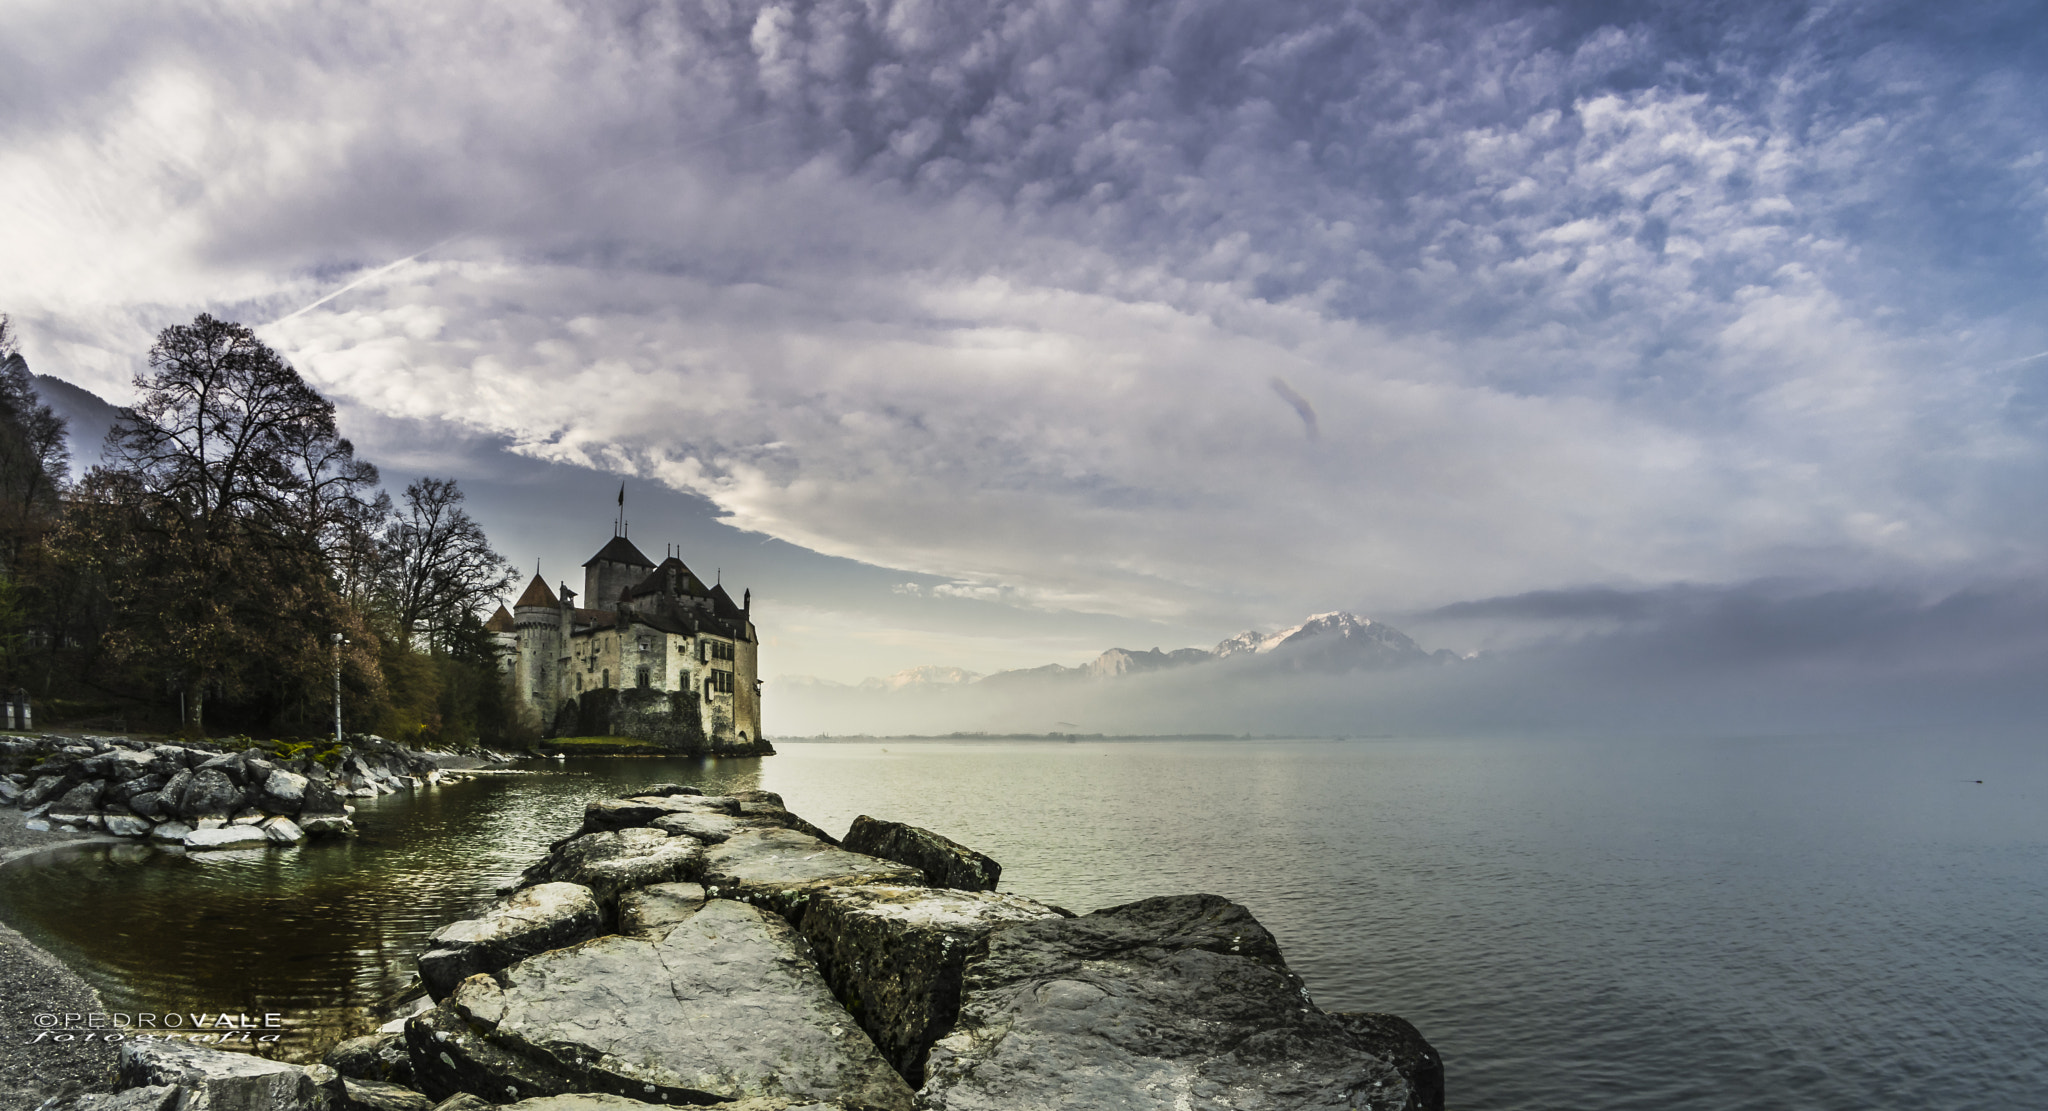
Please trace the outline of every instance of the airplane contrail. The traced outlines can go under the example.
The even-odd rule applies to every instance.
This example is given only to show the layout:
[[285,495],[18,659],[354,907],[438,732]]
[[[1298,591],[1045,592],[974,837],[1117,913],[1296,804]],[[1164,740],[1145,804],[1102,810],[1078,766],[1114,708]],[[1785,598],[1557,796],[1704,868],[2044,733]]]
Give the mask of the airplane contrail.
[[[543,196],[513,210],[514,215],[541,204],[566,195],[604,178],[616,175],[636,166],[730,138],[775,121],[760,120],[751,124],[614,166],[573,185]],[[476,225],[456,232],[412,254],[371,271],[295,310],[267,323],[265,327],[291,320],[391,271],[479,230]]]

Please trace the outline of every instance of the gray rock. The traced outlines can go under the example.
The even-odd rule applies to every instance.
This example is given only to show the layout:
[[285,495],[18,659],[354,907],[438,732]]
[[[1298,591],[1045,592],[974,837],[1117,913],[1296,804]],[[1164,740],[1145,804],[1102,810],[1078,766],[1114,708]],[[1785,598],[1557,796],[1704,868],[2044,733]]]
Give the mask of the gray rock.
[[837,849],[801,832],[784,828],[745,830],[704,852],[701,881],[709,894],[716,898],[739,899],[764,907],[795,921],[813,895],[830,887],[876,884],[923,886],[923,873],[919,869]]
[[15,777],[0,778],[0,804],[11,804],[21,796],[23,788],[15,782]]
[[135,1040],[121,1043],[117,1060],[120,1087],[172,1086],[183,1090],[178,1111],[328,1111],[330,1094],[321,1086],[335,1074],[322,1066],[303,1067],[171,1040],[146,1042]]
[[244,808],[246,799],[243,789],[234,783],[222,766],[215,761],[209,761],[196,772],[179,801],[177,812],[183,816],[225,816],[233,814]]
[[306,840],[308,836],[306,832],[289,818],[280,815],[262,820],[257,826],[273,843],[284,844],[297,844]]
[[146,819],[130,814],[110,814],[104,817],[104,829],[111,834],[127,837],[141,837],[146,835],[152,830],[152,823]]
[[694,878],[703,860],[704,846],[690,837],[672,836],[655,829],[636,828],[586,834],[567,842],[521,876],[521,886],[546,882],[567,882],[589,887],[609,919],[620,893],[653,884]]
[[41,1105],[38,1111],[177,1111],[182,1089],[168,1085],[149,1085],[116,1092],[82,1092],[48,1101]]
[[404,1084],[411,1079],[411,1063],[402,1032],[384,1032],[348,1039],[329,1051],[322,1061],[344,1077]]
[[158,793],[161,799],[164,813],[168,816],[184,816],[183,800],[194,779],[194,773],[187,768],[178,768],[172,772]]
[[352,821],[345,813],[301,814],[296,821],[301,829],[310,836],[335,835],[345,835],[354,833],[354,827]]
[[661,783],[648,786],[637,790],[633,793],[634,797],[658,797],[678,795],[704,795],[703,789],[697,787],[671,783]]
[[182,843],[185,837],[194,832],[194,827],[185,823],[173,820],[164,822],[154,827],[150,832],[150,838],[157,841]]
[[502,1049],[490,1042],[464,1019],[449,999],[405,1022],[404,1034],[412,1065],[415,1087],[432,1098],[444,1101],[464,1092],[484,1096],[495,1101],[512,1102],[525,1098],[571,1091],[576,1086],[560,1073]]
[[52,803],[52,813],[82,814],[91,813],[99,808],[106,786],[105,780],[89,779],[77,783]]
[[224,826],[211,829],[194,830],[182,839],[182,844],[189,850],[199,851],[261,847],[272,843],[269,835],[260,828],[252,826]]
[[302,809],[309,781],[307,777],[282,769],[273,769],[262,781],[258,801],[262,809],[279,814],[296,814]]
[[605,919],[589,887],[566,882],[549,882],[516,891],[479,917],[446,925],[429,937],[428,951],[419,958],[420,977],[435,1001],[446,998],[462,980],[477,973],[494,972],[528,956],[571,945],[598,935]]
[[780,827],[804,833],[832,846],[839,845],[836,838],[786,809],[781,796],[777,793],[763,790],[735,791],[730,796],[741,803],[740,816],[764,821]]
[[139,793],[129,797],[128,806],[138,814],[156,820],[167,819],[173,815],[173,809],[161,790],[153,790]]
[[1412,1024],[1397,1016],[1383,1013],[1333,1012],[1329,1015],[1350,1033],[1365,1052],[1390,1062],[1408,1081],[1416,1096],[1416,1105],[1423,1111],[1444,1111],[1444,1070],[1441,1057]]
[[344,1078],[342,1082],[343,1096],[335,1102],[335,1111],[432,1111],[436,1102],[416,1091],[398,1084],[376,1080]]
[[495,1111],[495,1105],[466,1092],[460,1092],[435,1105],[434,1111]]
[[722,843],[736,833],[749,828],[767,828],[769,824],[715,813],[672,813],[652,821],[651,826],[668,833],[690,836],[709,844]]
[[711,812],[737,815],[740,805],[737,801],[725,798],[707,798],[700,796],[678,795],[665,797],[638,797],[630,799],[600,799],[587,804],[581,832],[586,833],[649,826],[657,819],[672,813],[696,813]]
[[66,776],[59,774],[45,774],[37,777],[22,793],[18,804],[24,809],[30,809],[51,802],[63,794],[69,781]]
[[913,1086],[922,1083],[924,1057],[932,1042],[951,1029],[958,1011],[963,964],[979,947],[992,929],[1006,923],[1060,918],[1055,910],[1019,896],[943,889],[871,885],[830,889],[816,895],[803,916],[800,931],[811,944],[828,985],[885,1056]]
[[700,884],[676,882],[652,885],[620,896],[618,912],[618,933],[657,941],[676,925],[686,920],[702,908],[706,900],[706,893]]
[[1153,898],[1080,917],[1013,924],[990,932],[984,954],[966,966],[958,1025],[929,1052],[920,1103],[933,1111],[990,1111],[1013,1108],[1287,1111],[1334,1108],[1415,1111],[1421,1104],[1394,1065],[1364,1053],[1342,1023],[1314,1007],[1299,979],[1288,971],[1271,936],[1242,907],[1214,895]]
[[772,916],[731,900],[712,900],[657,942],[611,935],[522,961],[498,976],[466,979],[446,1003],[494,1045],[574,1080],[573,1087],[668,1102],[698,1103],[765,1096],[802,1100],[837,1100],[876,1111],[910,1111],[912,1092],[835,1002],[792,929]]
[[840,847],[923,869],[928,885],[971,891],[995,891],[1002,867],[991,858],[922,828],[860,815],[854,821]]

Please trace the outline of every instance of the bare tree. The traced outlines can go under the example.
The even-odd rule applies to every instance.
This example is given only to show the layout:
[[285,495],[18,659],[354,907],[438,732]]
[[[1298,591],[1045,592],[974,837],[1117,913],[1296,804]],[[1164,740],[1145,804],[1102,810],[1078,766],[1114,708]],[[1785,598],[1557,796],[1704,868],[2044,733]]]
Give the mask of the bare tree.
[[[321,480],[354,491],[363,473],[337,445],[333,407],[248,328],[201,314],[191,324],[165,328],[149,353],[150,372],[135,376],[142,402],[124,412],[108,436],[108,469],[126,477],[112,488],[131,492],[133,529],[146,538],[144,563],[119,599],[124,615],[108,638],[122,658],[155,661],[185,693],[185,727],[199,729],[208,690],[235,691],[284,666],[307,672],[319,637],[345,617],[327,576],[317,539],[319,514],[306,509]],[[295,469],[294,460],[309,460],[305,474]]]
[[490,546],[481,528],[460,506],[465,497],[454,481],[426,477],[406,487],[403,512],[393,519],[383,541],[386,591],[402,640],[410,647],[420,638],[428,648],[444,647],[447,635],[460,626],[465,617],[478,617],[486,604],[502,595],[515,581],[517,572]]

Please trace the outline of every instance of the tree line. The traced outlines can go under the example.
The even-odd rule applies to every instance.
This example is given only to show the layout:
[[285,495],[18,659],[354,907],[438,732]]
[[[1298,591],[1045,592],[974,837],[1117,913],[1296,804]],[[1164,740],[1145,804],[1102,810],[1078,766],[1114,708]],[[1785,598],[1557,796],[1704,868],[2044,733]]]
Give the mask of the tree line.
[[334,406],[247,327],[203,315],[161,331],[134,383],[140,401],[121,412],[94,467],[73,483],[64,420],[39,398],[6,316],[0,314],[0,684],[28,691],[45,716],[195,736],[228,731],[312,736],[331,729],[337,652],[346,726],[421,745],[517,741],[531,733],[500,675],[495,643],[481,619],[516,576],[463,507],[456,482],[427,476],[408,485],[397,503],[381,486],[379,471],[337,431]]

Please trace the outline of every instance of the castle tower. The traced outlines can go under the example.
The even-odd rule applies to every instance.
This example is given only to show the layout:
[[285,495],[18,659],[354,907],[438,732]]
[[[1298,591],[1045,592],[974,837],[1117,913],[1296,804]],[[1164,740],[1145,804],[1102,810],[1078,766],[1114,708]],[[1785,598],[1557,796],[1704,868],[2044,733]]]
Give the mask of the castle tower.
[[583,594],[583,605],[591,609],[615,610],[623,590],[639,583],[655,570],[655,564],[642,553],[623,535],[616,535],[585,564],[585,584]]

